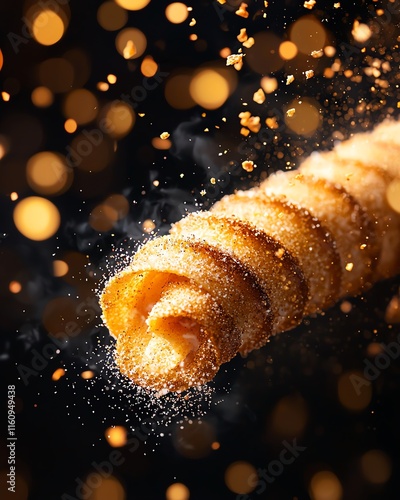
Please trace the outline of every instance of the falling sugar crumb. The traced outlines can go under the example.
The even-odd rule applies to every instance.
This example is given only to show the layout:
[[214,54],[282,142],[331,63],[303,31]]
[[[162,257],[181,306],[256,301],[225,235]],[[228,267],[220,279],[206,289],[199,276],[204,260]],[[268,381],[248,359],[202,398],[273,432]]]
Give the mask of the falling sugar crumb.
[[233,55],[229,55],[226,60],[226,66],[235,65],[242,62],[243,54],[231,54]]
[[249,160],[246,160],[242,162],[242,167],[245,171],[250,172],[252,172],[256,166],[253,161]]
[[304,2],[303,6],[308,9],[310,10],[313,9],[316,4],[316,0],[308,0]]
[[286,113],[288,117],[293,117],[295,113],[295,108],[291,108],[287,110]]
[[123,56],[125,59],[129,59],[133,57],[136,54],[137,50],[135,45],[133,41],[132,40],[128,40],[123,50]]
[[240,7],[239,8],[235,13],[237,15],[244,18],[248,18],[249,17],[249,13],[247,11],[248,5],[245,3],[241,3]]
[[357,42],[361,43],[365,43],[371,37],[372,33],[371,29],[369,28],[367,24],[361,23],[359,21],[355,20],[353,24],[352,35]]
[[243,41],[243,46],[247,48],[251,48],[254,45],[255,41],[253,37],[249,37],[244,43]]
[[264,103],[266,97],[264,92],[261,87],[254,93],[253,98],[253,99],[256,103],[260,104]]
[[307,70],[305,73],[306,79],[309,79],[313,77],[314,75],[314,71],[312,70]]
[[354,264],[350,262],[348,263],[347,263],[345,267],[346,271],[351,272],[354,266]]
[[240,29],[240,32],[237,38],[240,43],[241,42],[245,42],[248,38],[247,31],[246,33],[246,28],[244,28]]
[[311,52],[311,56],[314,58],[321,58],[323,55],[323,50],[321,49],[317,50],[315,50]]
[[193,18],[192,18],[189,24],[190,27],[191,25],[191,27],[196,25],[196,20]]
[[294,76],[292,75],[288,75],[286,79],[286,85],[287,85],[291,84],[294,80]]
[[171,135],[167,132],[164,132],[160,134],[160,138],[163,140],[165,140],[169,138],[170,136]]

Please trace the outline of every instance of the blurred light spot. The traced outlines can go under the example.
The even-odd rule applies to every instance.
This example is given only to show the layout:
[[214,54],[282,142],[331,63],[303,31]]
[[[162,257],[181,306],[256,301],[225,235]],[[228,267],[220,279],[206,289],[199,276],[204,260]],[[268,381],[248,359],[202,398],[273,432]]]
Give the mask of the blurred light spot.
[[127,431],[125,427],[121,426],[113,426],[106,429],[105,434],[106,439],[109,445],[113,447],[121,447],[125,445],[127,441]]
[[129,203],[127,199],[122,195],[118,194],[113,194],[115,195],[111,195],[105,200],[104,205],[108,206],[112,208],[116,214],[118,220],[123,219],[128,214],[129,210]]
[[220,449],[220,443],[216,441],[212,443],[211,447],[213,450],[217,450]]
[[255,44],[249,49],[247,51],[245,60],[252,70],[258,73],[263,74],[275,72],[283,66],[284,62],[279,54],[279,48],[281,44],[281,40],[275,35],[269,32],[261,32],[254,35]]
[[18,193],[14,192],[13,191],[10,195],[10,197],[11,201],[15,201],[17,200],[19,196],[18,197]]
[[226,59],[230,54],[231,56],[231,49],[229,47],[225,47],[220,50],[219,54],[221,58]]
[[179,2],[175,2],[170,4],[166,7],[165,12],[166,17],[170,22],[175,24],[179,24],[183,22],[187,19],[188,15],[188,10],[187,6],[183,3]]
[[150,2],[150,0],[115,0],[115,2],[123,8],[129,10],[135,11],[136,10],[140,10],[147,6]]
[[107,130],[109,135],[114,138],[119,139],[125,136],[130,132],[134,125],[136,117],[135,113],[129,105],[121,101],[116,101],[106,106],[103,111],[107,125]]
[[65,28],[63,20],[58,13],[53,10],[47,9],[43,9],[34,16],[32,26],[32,34],[35,40],[42,45],[49,46],[53,45],[61,39],[65,31]]
[[114,84],[117,82],[117,78],[116,75],[112,74],[108,74],[107,76],[107,80],[110,84]]
[[106,82],[98,82],[96,86],[98,90],[102,91],[103,92],[107,91],[109,88],[109,84]]
[[288,109],[295,111],[285,116],[285,123],[292,131],[300,135],[309,136],[313,134],[321,124],[321,115],[320,115],[318,102],[310,98],[302,98],[304,99],[291,101],[288,105]]
[[150,219],[146,219],[142,224],[143,230],[145,233],[149,234],[154,230],[156,226],[154,222]]
[[63,58],[51,58],[44,61],[39,65],[38,72],[38,77],[41,85],[46,87],[55,93],[62,93],[70,90],[74,82],[74,69],[71,63],[67,60]]
[[81,373],[81,377],[85,380],[87,380],[92,379],[95,375],[95,373],[91,370],[86,370]]
[[400,295],[394,295],[391,299],[385,311],[385,321],[389,324],[400,323]]
[[170,77],[167,81],[165,87],[165,97],[167,101],[170,106],[176,109],[188,109],[192,107],[196,104],[191,95],[189,90],[190,86],[191,78],[192,78],[191,73],[187,72],[188,73],[181,73]]
[[[115,42],[117,50],[124,58],[128,59],[132,59],[140,57],[144,52],[147,45],[147,41],[145,36],[142,31],[136,28],[126,28],[119,32],[116,38]],[[134,50],[132,50],[128,55],[126,52],[127,47],[129,46],[129,41],[133,46]]]
[[126,493],[124,488],[119,480],[114,476],[105,477],[97,473],[93,473],[88,475],[85,481],[88,489],[92,492],[90,496],[86,500],[126,500]]
[[297,47],[300,52],[307,54],[311,54],[311,52],[320,50],[325,45],[327,36],[324,26],[313,16],[303,16],[292,25],[289,31],[290,39]]
[[60,215],[56,206],[47,199],[35,196],[31,196],[20,201],[15,207],[13,215],[14,222],[18,230],[26,237],[33,240],[40,241],[47,239],[55,234],[60,224]]
[[69,337],[73,337],[79,334],[82,331],[77,322],[78,316],[77,306],[78,306],[77,302],[73,299],[69,297],[57,297],[48,301],[45,306],[42,315],[42,323],[48,333],[58,338]]
[[168,139],[162,139],[159,137],[154,137],[151,142],[153,147],[160,150],[167,150],[171,148],[172,144],[172,142]]
[[381,344],[378,342],[372,342],[370,343],[369,343],[366,350],[367,356],[372,358],[378,355],[379,354],[384,352],[382,344]]
[[395,212],[400,213],[400,179],[394,179],[389,185],[386,192],[386,197],[388,202],[390,206]]
[[61,260],[54,260],[53,263],[53,273],[55,277],[61,277],[67,274],[69,269],[68,265],[65,261]]
[[114,31],[120,29],[127,23],[128,19],[128,13],[122,8],[113,1],[106,1],[100,5],[97,11],[97,20],[102,28],[108,31]]
[[282,59],[289,60],[293,59],[297,55],[298,51],[297,47],[293,42],[289,41],[285,41],[280,44],[279,49],[279,55],[280,55]]
[[9,149],[9,143],[8,139],[4,136],[0,135],[0,160],[8,153]]
[[368,25],[363,23],[361,23],[357,20],[355,20],[353,24],[352,32],[351,33],[355,40],[356,41],[360,43],[365,43],[372,36],[372,32]]
[[213,426],[209,423],[195,420],[183,423],[183,424],[176,427],[173,437],[173,444],[176,450],[183,456],[187,458],[194,459],[202,458],[208,456],[211,452],[211,445],[215,440],[215,431]]
[[77,167],[81,170],[89,172],[98,172],[104,170],[109,164],[113,157],[114,153],[113,141],[98,128],[87,131],[89,130],[84,131],[73,138],[71,145],[67,147],[68,153],[66,157],[69,167]]
[[2,69],[4,61],[3,53],[2,52],[0,48],[0,70]]
[[3,101],[6,102],[10,101],[10,94],[8,92],[2,91],[1,94]]
[[158,65],[151,56],[146,56],[143,60],[141,64],[141,71],[144,76],[149,77],[153,77],[156,73],[158,69]]
[[372,388],[371,383],[366,380],[362,372],[354,370],[355,371],[348,371],[341,375],[338,382],[338,397],[340,402],[347,410],[354,411],[362,411],[368,406],[372,398]]
[[169,486],[166,491],[166,500],[189,500],[190,496],[190,492],[186,485],[185,485],[181,483],[174,483]]
[[324,52],[327,57],[333,57],[336,53],[336,48],[332,46],[328,46],[324,47]]
[[335,474],[329,471],[322,471],[315,474],[312,478],[310,484],[310,495],[312,500],[341,500],[343,492],[341,484],[339,480]]
[[306,402],[299,394],[286,396],[279,400],[273,409],[270,421],[268,424],[268,432],[271,438],[281,440],[282,437],[288,438],[300,436],[303,433],[308,420],[308,411]]
[[18,293],[22,290],[22,286],[20,282],[16,281],[11,281],[9,284],[9,288],[10,292],[16,294]]
[[392,463],[390,457],[384,452],[381,450],[375,449],[367,452],[362,455],[361,460],[361,468],[364,476],[370,483],[375,484],[382,484],[386,483],[389,479],[392,473]]
[[101,232],[105,232],[110,230],[118,219],[118,215],[116,211],[113,207],[104,204],[100,204],[93,209],[90,215],[89,219],[89,223],[94,230]]
[[64,55],[65,60],[72,66],[74,74],[73,83],[73,88],[79,88],[83,87],[89,78],[91,74],[91,60],[88,54],[84,50],[76,48],[67,51]]
[[53,103],[54,99],[54,98],[53,94],[49,88],[42,86],[40,86],[35,88],[32,92],[31,96],[32,102],[35,106],[42,108],[44,108],[48,107]]
[[64,375],[65,377],[65,369],[61,368],[59,368],[55,370],[52,375],[52,379],[53,381],[57,381],[63,377]]
[[65,99],[63,109],[64,115],[68,118],[72,118],[80,125],[87,124],[96,118],[98,111],[98,103],[97,99],[93,93],[85,89],[78,89],[70,92]]
[[225,482],[228,488],[233,492],[239,494],[245,494],[249,493],[254,490],[257,484],[258,480],[257,471],[253,465],[247,462],[243,461],[237,461],[228,466],[225,473]]
[[205,69],[199,71],[192,79],[189,89],[192,97],[197,104],[207,109],[217,109],[225,102],[229,95],[229,86],[227,80],[216,71],[211,69]]
[[29,159],[27,163],[26,170],[27,182],[32,189],[41,194],[48,195],[55,195],[63,192],[70,187],[73,177],[73,170],[67,167],[64,157],[57,153],[45,151],[36,154]]
[[64,129],[69,133],[74,133],[77,129],[77,124],[75,120],[71,118],[70,118],[66,120],[64,124]]

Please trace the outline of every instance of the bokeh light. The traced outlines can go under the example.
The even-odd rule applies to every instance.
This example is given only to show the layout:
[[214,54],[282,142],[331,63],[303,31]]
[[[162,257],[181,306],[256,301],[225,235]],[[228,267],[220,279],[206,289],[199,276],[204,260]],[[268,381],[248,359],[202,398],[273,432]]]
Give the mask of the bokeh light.
[[267,426],[268,437],[273,440],[281,440],[283,437],[288,438],[301,436],[304,430],[308,420],[308,410],[305,400],[298,394],[284,396],[275,406]]
[[93,473],[88,475],[85,482],[87,486],[87,488],[91,493],[86,500],[126,500],[126,493],[124,488],[120,481],[114,476],[106,477],[97,473]]
[[280,55],[282,59],[289,60],[293,59],[298,54],[298,50],[296,45],[292,42],[288,40],[283,42],[282,42],[279,47],[279,55]]
[[310,495],[312,500],[341,500],[343,492],[342,486],[338,478],[333,472],[329,471],[320,471],[313,476],[310,482]]
[[183,71],[168,78],[165,85],[165,97],[167,101],[170,106],[176,109],[188,109],[196,105],[196,103],[193,99],[190,92],[190,85],[192,78],[192,73],[189,71]]
[[386,197],[388,202],[391,207],[395,212],[400,213],[400,179],[396,179],[391,182],[388,187],[386,193]]
[[311,98],[304,98],[292,101],[287,106],[288,109],[293,109],[294,113],[285,116],[285,122],[289,129],[299,135],[310,136],[318,129],[322,122],[319,105],[317,101]]
[[341,375],[338,381],[338,398],[343,407],[351,411],[362,411],[370,404],[372,397],[372,392],[371,383],[365,379],[363,373],[355,370],[351,371],[347,371]]
[[94,94],[86,89],[77,89],[70,92],[66,97],[63,107],[63,111],[66,118],[73,118],[79,125],[83,125],[89,123],[96,118],[98,111],[98,101]]
[[14,294],[18,294],[22,289],[22,286],[20,282],[15,280],[14,280],[9,283],[9,288],[10,292]]
[[[145,36],[142,31],[136,28],[126,28],[121,31],[118,34],[115,42],[117,50],[125,59],[134,59],[139,57],[143,54],[145,50],[147,45],[147,41]],[[127,47],[130,47],[130,49],[127,53]]]
[[249,493],[254,490],[257,484],[258,480],[257,472],[254,466],[248,462],[242,461],[238,461],[229,465],[225,472],[225,482],[228,488],[233,492],[239,494],[245,494]]
[[302,17],[298,20],[290,27],[289,32],[290,39],[297,47],[299,51],[305,54],[311,54],[311,52],[320,50],[324,48],[327,38],[327,33],[322,23],[313,16],[307,16]]
[[389,456],[381,450],[377,449],[373,449],[363,454],[361,458],[361,469],[364,476],[367,481],[373,484],[383,484],[388,481],[392,473],[392,462]]
[[278,71],[283,66],[284,62],[280,56],[279,49],[281,42],[280,38],[276,35],[272,33],[263,31],[254,35],[255,44],[251,48],[247,50],[245,60],[252,70],[263,75],[266,74]]
[[118,214],[114,208],[108,205],[100,204],[95,207],[91,212],[89,219],[89,223],[91,227],[95,230],[100,232],[104,232],[110,230],[118,219]]
[[111,161],[114,155],[114,143],[107,135],[98,128],[89,130],[85,130],[73,138],[71,145],[67,147],[68,152],[67,157],[69,167],[75,167],[87,172],[99,172],[107,168]]
[[64,129],[69,133],[74,133],[77,129],[78,126],[76,121],[74,119],[70,118],[64,122]]
[[150,2],[150,0],[115,0],[116,3],[123,8],[127,10],[131,10],[133,11],[140,10],[147,6]]
[[105,437],[109,445],[113,447],[120,447],[124,446],[127,442],[127,431],[125,427],[121,426],[113,426],[105,429]]
[[187,6],[183,3],[179,2],[173,2],[166,7],[165,12],[166,17],[170,22],[174,24],[178,24],[183,23],[187,19],[188,15],[188,10]]
[[196,103],[206,109],[217,109],[225,102],[229,95],[229,85],[227,79],[223,77],[220,73],[213,69],[203,69],[194,75],[189,88],[191,96]]
[[69,188],[73,179],[73,170],[66,165],[65,159],[61,154],[45,151],[32,156],[27,163],[26,170],[27,181],[30,187],[39,194],[50,195],[60,194]]
[[4,61],[3,53],[2,52],[0,48],[0,70],[2,69]]
[[211,446],[215,439],[215,432],[214,428],[211,424],[204,421],[199,421],[191,421],[177,427],[173,437],[173,444],[176,450],[184,457],[194,459],[202,458],[208,456],[212,450]]
[[107,124],[106,128],[109,135],[114,138],[119,139],[127,135],[133,127],[136,119],[136,115],[131,106],[121,101],[116,101],[104,107],[103,112],[104,118]]
[[146,56],[143,60],[141,64],[141,70],[142,74],[146,77],[153,77],[156,73],[158,69],[158,65],[151,56]]
[[51,202],[44,198],[36,196],[32,196],[19,201],[15,208],[13,215],[14,222],[18,230],[26,237],[32,240],[41,241],[49,238],[55,234],[59,227],[60,223],[60,215],[56,206]]
[[125,9],[122,8],[113,1],[106,1],[100,5],[97,11],[97,18],[98,22],[102,28],[108,31],[115,31],[122,28],[126,24],[128,20],[128,14]]
[[91,370],[86,370],[82,372],[81,373],[81,378],[85,380],[89,380],[93,378],[95,375],[95,373]]
[[64,34],[66,27],[62,18],[58,13],[53,10],[47,9],[42,9],[32,18],[32,34],[35,40],[42,45],[49,46],[53,45],[59,41]]
[[190,492],[186,485],[182,483],[173,483],[167,488],[166,493],[166,500],[189,500],[190,496]]
[[69,91],[74,83],[74,78],[75,74],[73,65],[66,58],[50,58],[45,60],[39,65],[37,73],[40,84],[55,93],[61,93]]
[[65,369],[61,368],[58,368],[53,372],[52,377],[51,377],[53,381],[57,381],[61,379],[65,374],[66,373]]
[[67,274],[69,269],[68,265],[65,261],[57,259],[53,261],[53,273],[55,277],[61,277]]
[[53,103],[54,99],[53,93],[52,93],[50,89],[44,86],[40,86],[38,87],[37,87],[33,90],[31,95],[32,103],[36,106],[40,108],[44,108],[48,107]]

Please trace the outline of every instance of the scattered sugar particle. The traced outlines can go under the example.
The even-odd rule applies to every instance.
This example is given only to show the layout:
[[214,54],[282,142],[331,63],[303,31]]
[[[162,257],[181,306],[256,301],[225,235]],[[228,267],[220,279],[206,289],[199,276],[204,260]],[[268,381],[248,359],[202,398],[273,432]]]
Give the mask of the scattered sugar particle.
[[243,59],[240,60],[240,61],[235,64],[234,65],[235,70],[240,71],[242,69],[243,65]]
[[365,243],[363,244],[361,244],[359,248],[361,249],[359,250],[364,250],[367,246]]
[[167,132],[164,132],[160,134],[160,138],[163,140],[165,140],[169,138],[170,136],[171,135]]
[[154,180],[153,183],[154,186],[157,187],[158,187],[160,183],[159,180]]
[[244,43],[243,41],[243,46],[247,48],[251,48],[254,45],[255,41],[253,37],[249,37]]
[[319,58],[323,56],[323,50],[321,49],[317,50],[315,50],[311,52],[311,56],[314,58]]
[[190,27],[191,25],[191,27],[196,25],[196,20],[193,18],[192,18],[189,24]]
[[248,18],[249,17],[249,13],[247,11],[248,5],[245,3],[241,3],[240,7],[239,8],[235,13],[237,15],[244,18]]
[[352,35],[357,42],[362,43],[366,42],[371,36],[372,32],[368,25],[364,23],[360,23],[359,21],[355,20],[353,24]]
[[224,122],[228,121],[227,120],[226,117],[222,117],[221,121],[222,120]]
[[291,108],[287,110],[286,113],[288,117],[293,117],[295,113],[295,108]]
[[268,6],[268,1],[264,0],[264,7],[267,8]]
[[262,88],[259,88],[253,95],[253,99],[256,103],[261,104],[265,101],[265,94]]
[[303,5],[306,8],[310,10],[313,9],[313,8],[316,4],[316,0],[306,0]]
[[266,125],[271,129],[277,129],[279,126],[278,122],[276,117],[267,117],[265,121]]
[[205,191],[204,189],[200,191],[201,196],[205,196],[206,194],[206,189]]
[[288,75],[286,79],[286,85],[287,85],[291,84],[294,80],[295,79],[293,75]]
[[155,228],[156,226],[154,222],[150,219],[147,219],[142,223],[143,231],[148,234],[152,232]]
[[233,55],[229,55],[226,60],[226,64],[227,66],[234,65],[240,62],[242,62],[243,54],[231,54]]
[[354,266],[355,265],[351,262],[347,263],[345,267],[346,271],[351,272]]
[[7,102],[10,101],[10,94],[4,91],[2,91],[1,94],[3,101]]
[[283,249],[282,247],[278,249],[275,253],[276,257],[280,259],[282,259],[283,256],[285,252],[284,247]]
[[313,77],[314,75],[314,71],[312,70],[309,70],[305,71],[306,80],[307,79],[309,79]]
[[240,29],[240,32],[237,38],[240,43],[241,42],[245,42],[248,38],[247,31],[246,33],[246,28],[244,28]]
[[336,9],[341,7],[341,6],[340,2],[336,2],[338,3],[334,3],[334,8]]
[[397,104],[397,108],[400,109],[400,101],[398,101]]
[[240,134],[246,137],[250,134],[250,133],[249,129],[248,129],[244,127],[242,127],[240,131]]
[[185,174],[183,173],[181,173],[180,176],[180,178],[183,178]]
[[251,116],[251,115],[250,111],[244,111],[240,113],[238,115],[240,119],[240,124],[246,126],[247,122]]
[[252,172],[256,166],[253,161],[249,160],[246,160],[242,162],[242,167],[245,171],[250,172]]
[[258,133],[261,127],[260,118],[259,116],[252,116],[248,121],[246,126],[251,130],[249,131],[255,132],[253,133]]
[[132,40],[128,40],[123,50],[123,56],[125,59],[129,59],[133,57],[136,54],[137,50],[135,45],[133,41]]
[[205,128],[204,131],[205,132],[209,132],[209,128]]
[[214,185],[216,184],[216,180],[213,176],[210,180],[210,183]]

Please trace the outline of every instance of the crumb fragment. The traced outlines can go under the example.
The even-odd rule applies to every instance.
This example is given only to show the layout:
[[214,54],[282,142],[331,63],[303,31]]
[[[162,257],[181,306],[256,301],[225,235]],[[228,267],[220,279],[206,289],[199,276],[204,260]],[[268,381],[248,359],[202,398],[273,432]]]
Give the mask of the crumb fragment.
[[217,0],[219,4],[220,3],[222,5],[226,3],[226,0]]
[[341,7],[341,6],[340,2],[336,2],[338,3],[334,3],[334,8],[336,9]]
[[123,56],[125,59],[129,59],[133,57],[137,52],[136,46],[132,40],[128,40],[123,50]]
[[216,180],[213,176],[210,180],[210,183],[214,185],[216,184]]
[[282,259],[282,256],[283,258],[285,252],[284,247],[283,249],[282,247],[278,249],[275,253],[276,257],[279,257],[277,258]]
[[240,131],[240,134],[244,136],[245,137],[246,137],[250,134],[250,130],[244,127],[242,127]]
[[276,117],[267,117],[265,121],[266,125],[271,129],[277,129],[279,126],[278,121]]
[[323,50],[321,49],[317,50],[315,50],[311,52],[311,56],[314,58],[321,58],[323,55]]
[[239,114],[240,122],[241,125],[248,128],[250,131],[255,133],[259,132],[260,128],[261,128],[260,117],[258,116],[252,116],[250,112],[246,111],[247,112],[242,112]]
[[255,41],[253,37],[249,37],[244,43],[243,41],[243,46],[247,48],[251,48],[254,45]]
[[252,172],[256,166],[253,161],[249,160],[246,160],[242,162],[242,167],[245,171],[250,172]]
[[356,41],[360,43],[364,43],[372,36],[372,32],[368,25],[364,23],[361,23],[357,20],[355,20],[353,24],[352,35]]
[[256,103],[260,104],[264,103],[265,99],[266,99],[265,94],[262,88],[259,88],[253,95],[253,99]]
[[164,132],[160,134],[160,138],[163,140],[165,140],[169,138],[170,136],[171,135],[167,132]]
[[191,27],[196,25],[196,20],[193,18],[192,18],[189,24],[190,27],[191,25]]
[[249,17],[249,13],[247,12],[248,4],[242,2],[239,8],[235,13],[237,15],[244,18],[248,18]]
[[313,8],[316,4],[316,0],[306,0],[303,5],[306,8],[310,10],[313,9]]
[[305,71],[306,80],[307,79],[309,79],[313,77],[314,75],[314,71],[312,70],[309,70]]
[[355,265],[351,262],[347,263],[345,267],[346,271],[351,272],[354,266]]
[[287,85],[291,84],[294,80],[295,79],[293,75],[288,75],[286,79],[286,85]]
[[237,34],[237,38],[240,43],[245,42],[248,38],[247,31],[246,33],[246,28],[243,28],[239,30],[241,31],[240,32],[238,36]]
[[242,62],[243,54],[231,54],[233,55],[229,55],[226,59],[226,64],[227,66],[234,65],[238,64]]
[[288,117],[293,117],[295,113],[296,109],[295,111],[295,108],[291,108],[287,110],[286,113]]

